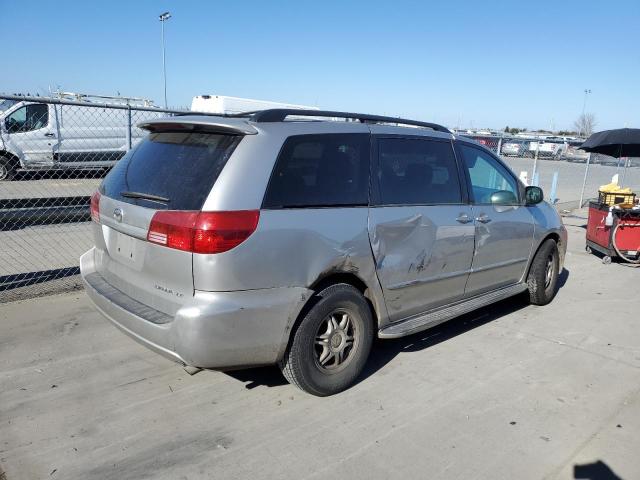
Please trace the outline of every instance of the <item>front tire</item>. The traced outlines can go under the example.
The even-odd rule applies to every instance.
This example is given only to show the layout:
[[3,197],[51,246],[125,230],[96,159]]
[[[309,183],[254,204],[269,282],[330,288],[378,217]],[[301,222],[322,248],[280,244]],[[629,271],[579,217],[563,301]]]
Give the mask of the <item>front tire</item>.
[[373,339],[374,323],[370,307],[363,295],[355,287],[345,284],[336,284],[326,288],[316,295],[317,301],[306,313],[293,334],[286,352],[279,365],[284,376],[292,384],[314,396],[328,396],[345,390],[353,384],[363,369],[371,349]]
[[552,239],[548,239],[542,244],[532,262],[527,279],[529,298],[531,304],[541,306],[550,303],[556,295],[559,272],[559,255],[556,242]]
[[0,181],[5,181],[12,180],[14,177],[16,172],[15,166],[15,162],[5,156],[0,156]]

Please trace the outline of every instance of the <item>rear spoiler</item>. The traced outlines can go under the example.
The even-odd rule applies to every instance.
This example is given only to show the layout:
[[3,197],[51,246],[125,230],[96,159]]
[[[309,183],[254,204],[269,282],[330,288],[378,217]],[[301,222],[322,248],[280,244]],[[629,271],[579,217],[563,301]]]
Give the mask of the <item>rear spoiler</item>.
[[170,117],[154,120],[149,120],[138,123],[138,127],[151,132],[168,131],[197,131],[215,133],[220,133],[234,135],[254,135],[259,132],[256,128],[248,124],[246,120],[241,118],[205,117],[181,117]]

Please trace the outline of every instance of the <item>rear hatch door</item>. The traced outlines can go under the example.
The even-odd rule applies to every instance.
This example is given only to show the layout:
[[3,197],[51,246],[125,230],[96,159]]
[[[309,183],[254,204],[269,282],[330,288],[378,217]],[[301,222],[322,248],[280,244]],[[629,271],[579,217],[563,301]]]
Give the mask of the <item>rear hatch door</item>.
[[96,271],[112,286],[142,303],[162,312],[173,315],[193,292],[192,252],[151,243],[146,240],[154,213],[162,210],[183,211],[200,211],[217,178],[242,136],[189,130],[180,131],[173,127],[175,131],[159,131],[151,133],[133,150],[120,160],[107,176],[99,190],[100,224],[94,222],[95,255]]

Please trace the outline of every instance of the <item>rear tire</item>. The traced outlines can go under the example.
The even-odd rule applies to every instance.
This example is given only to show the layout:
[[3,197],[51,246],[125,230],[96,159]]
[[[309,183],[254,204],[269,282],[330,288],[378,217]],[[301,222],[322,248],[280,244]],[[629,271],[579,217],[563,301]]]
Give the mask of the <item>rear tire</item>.
[[317,301],[306,313],[293,333],[289,345],[283,358],[278,364],[288,382],[309,393],[318,396],[328,396],[345,390],[353,384],[363,369],[371,349],[373,338],[374,323],[370,307],[363,295],[355,287],[345,284],[338,284],[327,287],[316,295]]
[[14,178],[16,171],[16,167],[15,163],[12,159],[5,156],[0,156],[0,181],[6,181],[11,180]]
[[527,279],[527,283],[530,303],[539,306],[545,305],[551,302],[555,296],[557,291],[557,282],[559,274],[559,255],[556,241],[549,239],[542,244],[532,262]]

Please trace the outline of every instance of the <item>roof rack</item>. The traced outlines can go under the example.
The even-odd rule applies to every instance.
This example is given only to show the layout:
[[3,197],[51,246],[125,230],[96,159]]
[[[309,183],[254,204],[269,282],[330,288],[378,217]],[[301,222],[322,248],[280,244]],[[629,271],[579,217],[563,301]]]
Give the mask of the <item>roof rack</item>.
[[[258,123],[267,122],[283,122],[289,116],[321,117],[334,118],[354,119],[362,123],[384,123],[425,127],[439,132],[452,133],[446,127],[433,123],[419,121],[400,118],[345,112],[296,109],[269,109],[256,112],[251,114],[251,120]],[[237,116],[244,116],[247,114],[240,114]]]
[[99,95],[70,92],[55,91],[54,94],[60,99],[69,99],[77,101],[85,101],[90,102],[94,99],[103,100],[112,100],[119,103],[135,106],[140,105],[147,107],[154,106],[152,100],[139,97],[129,97],[117,96]]

